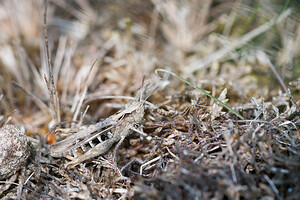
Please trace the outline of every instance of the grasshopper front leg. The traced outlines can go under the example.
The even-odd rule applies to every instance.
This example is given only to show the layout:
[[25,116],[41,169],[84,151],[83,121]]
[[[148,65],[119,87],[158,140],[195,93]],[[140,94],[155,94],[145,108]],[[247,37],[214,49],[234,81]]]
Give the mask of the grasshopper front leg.
[[125,138],[126,137],[121,137],[121,138],[115,147],[113,153],[113,162],[116,162],[117,151],[123,142]]
[[105,153],[110,149],[112,145],[120,140],[120,138],[114,137],[113,137],[99,144],[92,148],[82,155],[71,161],[65,164],[65,168],[72,168],[78,164],[84,161],[95,157]]

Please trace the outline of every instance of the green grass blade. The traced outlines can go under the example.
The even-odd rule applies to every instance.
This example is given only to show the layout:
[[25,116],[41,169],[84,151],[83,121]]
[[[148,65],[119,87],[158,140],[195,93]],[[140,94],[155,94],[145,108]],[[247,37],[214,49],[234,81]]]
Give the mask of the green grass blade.
[[210,94],[208,93],[204,90],[196,86],[190,82],[181,77],[174,73],[163,69],[156,69],[155,72],[159,77],[158,72],[161,72],[170,74],[174,76],[180,80],[186,83],[194,88],[199,91],[203,93],[207,96],[211,98],[226,108],[233,113],[238,117],[243,120],[244,120],[244,117],[242,116],[231,108],[221,101]]

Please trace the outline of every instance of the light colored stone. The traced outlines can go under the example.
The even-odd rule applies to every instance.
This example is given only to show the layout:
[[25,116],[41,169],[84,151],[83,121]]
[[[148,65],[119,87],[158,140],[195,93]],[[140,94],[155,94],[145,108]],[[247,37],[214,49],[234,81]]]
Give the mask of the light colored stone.
[[30,154],[29,142],[25,134],[21,132],[18,128],[13,125],[5,125],[4,127],[0,128],[0,179],[3,179],[8,177],[14,174],[21,167],[25,165],[26,161]]

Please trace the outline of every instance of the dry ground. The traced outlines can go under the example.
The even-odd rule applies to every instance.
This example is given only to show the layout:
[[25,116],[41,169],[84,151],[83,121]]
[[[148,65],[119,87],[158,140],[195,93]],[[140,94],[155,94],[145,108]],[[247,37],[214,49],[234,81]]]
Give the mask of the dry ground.
[[[0,181],[0,198],[7,199],[219,199],[300,199],[300,193],[300,78],[300,5],[299,1],[252,1],[174,0],[130,1],[70,1],[52,0],[48,2],[46,28],[44,24],[45,2],[36,0],[19,1],[15,0],[2,0],[0,7],[0,128],[6,124],[14,124],[32,138],[31,154],[26,164],[12,176]],[[143,122],[143,131],[149,135],[148,139],[133,133],[127,137],[117,152],[117,162],[113,162],[112,150],[104,155],[88,160],[73,168],[67,170],[64,166],[68,158],[51,158],[49,145],[62,139],[57,130],[61,128],[74,128],[94,124],[116,112],[137,95],[144,79],[147,84],[157,83],[156,69],[163,69],[174,72],[225,103],[241,115],[242,119],[211,98],[173,76],[164,73],[164,80],[147,100]],[[47,28],[47,38],[43,31]]]

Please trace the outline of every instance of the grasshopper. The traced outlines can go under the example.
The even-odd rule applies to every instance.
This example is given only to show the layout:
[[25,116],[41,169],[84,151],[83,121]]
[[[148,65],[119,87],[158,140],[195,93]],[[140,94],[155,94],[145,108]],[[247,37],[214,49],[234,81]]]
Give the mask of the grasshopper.
[[[107,153],[114,144],[116,144],[113,155],[115,159],[117,149],[118,149],[128,134],[134,131],[143,135],[147,135],[141,131],[141,124],[143,120],[144,114],[144,106],[145,100],[142,100],[142,95],[140,95],[140,99],[137,101],[133,101],[126,104],[124,109],[96,124],[88,126],[87,128],[83,127],[79,131],[72,135],[70,135],[63,140],[54,144],[50,148],[52,157],[60,157],[68,155],[72,155],[76,158],[65,164],[65,168],[71,168],[75,166],[80,163],[103,154]],[[78,152],[82,152],[82,155],[78,156]]]

